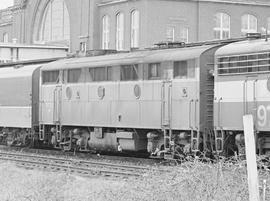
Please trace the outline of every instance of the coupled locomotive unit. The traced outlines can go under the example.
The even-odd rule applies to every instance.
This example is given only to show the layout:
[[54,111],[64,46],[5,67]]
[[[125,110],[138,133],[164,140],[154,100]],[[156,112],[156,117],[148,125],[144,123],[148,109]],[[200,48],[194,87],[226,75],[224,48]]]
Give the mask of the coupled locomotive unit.
[[0,144],[17,145],[26,145],[30,144],[32,138],[34,133],[32,129],[34,127],[38,128],[39,124],[38,114],[39,96],[39,69],[41,66],[41,64],[30,64],[23,67],[21,65],[17,65],[10,67],[0,68],[0,126],[1,130],[0,137]]
[[21,146],[29,145],[37,135],[34,134],[38,132],[39,124],[39,82],[40,74],[39,69],[43,64],[57,60],[59,57],[51,58],[39,59],[24,61],[13,62],[0,64],[0,144],[15,145],[23,145]]
[[59,149],[87,151],[91,150],[106,151],[141,152],[164,156],[168,158],[179,152],[183,154],[201,151],[212,152],[217,152],[228,156],[237,152],[241,153],[244,145],[242,116],[246,114],[253,114],[256,127],[257,146],[260,153],[268,153],[270,146],[269,110],[270,86],[269,76],[270,56],[270,43],[263,39],[248,39],[238,42],[228,41],[187,45],[176,48],[160,48],[124,53],[115,53],[88,57],[63,59],[44,64],[32,65],[22,65],[6,68],[0,68],[0,143],[11,145],[26,145],[30,144],[37,147],[51,147]]
[[207,144],[208,138],[204,135],[212,127],[213,97],[213,77],[208,73],[213,70],[214,54],[219,45],[205,45],[193,47],[138,51],[133,52],[90,57],[61,60],[44,65],[40,68],[40,98],[39,119],[40,125],[39,138],[49,144],[69,150],[77,146],[82,150],[92,149],[96,150],[127,151],[147,151],[153,154],[168,153],[177,145],[179,149],[186,147],[187,150],[199,151],[203,149],[203,143]]
[[229,155],[236,151],[240,152],[244,152],[244,138],[242,118],[246,114],[252,114],[253,116],[256,135],[256,141],[258,153],[270,155],[270,125],[269,121],[270,113],[270,43],[266,37],[266,39],[252,40],[247,40],[226,45],[220,48],[216,51],[215,80],[214,119],[214,126],[216,138],[216,148],[218,152],[222,152],[226,155]]

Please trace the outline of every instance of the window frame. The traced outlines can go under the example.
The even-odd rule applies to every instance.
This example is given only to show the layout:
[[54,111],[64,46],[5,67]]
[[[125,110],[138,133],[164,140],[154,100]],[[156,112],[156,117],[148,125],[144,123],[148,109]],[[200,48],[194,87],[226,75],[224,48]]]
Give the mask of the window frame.
[[180,42],[183,42],[188,43],[189,41],[189,28],[185,26],[181,26],[183,27],[180,27]]
[[[148,63],[147,66],[147,73],[148,71],[147,76],[147,80],[158,80],[162,79],[163,74],[162,69],[161,63],[157,62],[153,63]],[[157,76],[150,76],[151,74],[151,67],[153,67],[153,65],[156,65],[156,68]]]
[[[214,17],[215,21],[215,26],[213,30],[214,32],[214,38],[219,40],[226,39],[230,38],[231,36],[231,32],[230,28],[231,18],[229,14],[221,12],[217,13],[216,13]],[[224,33],[228,33],[228,37],[224,37],[223,35]],[[228,20],[228,27],[224,26],[226,25],[226,20]],[[216,37],[216,32],[220,33],[219,34],[219,37]],[[219,25],[221,26],[218,26]]]
[[[113,81],[113,67],[111,66],[101,66],[99,67],[91,67],[87,69],[89,70],[87,70],[90,75],[91,81],[85,81],[88,82],[108,82]],[[104,69],[104,72],[103,72],[105,76],[104,79],[100,80],[101,79],[95,79],[97,78],[96,75],[96,70],[98,69]],[[110,78],[112,79],[109,79],[109,68],[111,71]],[[92,76],[91,72],[92,70],[94,74]]]
[[6,32],[4,32],[3,35],[3,43],[8,43],[9,41],[9,34]]
[[[195,79],[196,77],[196,60],[194,57],[193,59],[181,60],[173,61],[173,79],[184,80],[191,79]],[[185,62],[186,64],[186,75],[181,75],[180,72],[181,68],[183,71],[183,66],[182,68],[180,64],[182,62]],[[180,70],[179,71],[178,75],[176,75],[176,69]],[[179,63],[177,67],[176,64],[176,63]]]
[[[258,21],[257,17],[251,14],[244,14],[241,18],[241,33],[243,34],[252,33],[256,33],[258,30]],[[256,29],[251,29],[252,21],[252,19],[255,20]],[[246,21],[247,27],[248,28],[245,28],[243,27],[245,23],[245,20],[248,20]]]
[[175,26],[171,25],[170,25],[166,27],[166,41],[174,42],[175,40],[175,28],[176,30]]
[[104,15],[102,18],[102,49],[109,49],[110,37],[110,17],[108,15]]
[[124,50],[124,24],[125,22],[124,17],[124,13],[122,12],[120,12],[116,14],[116,50],[120,51],[123,50]]
[[[120,68],[120,81],[138,81],[140,77],[139,70],[139,64],[129,64],[125,65],[121,65]],[[125,76],[123,70],[126,70],[127,68],[131,68],[131,66],[133,70],[132,75],[133,73],[132,77],[135,75],[136,78],[125,78],[126,79],[122,78]]]
[[268,35],[270,32],[270,16],[268,17],[267,18],[267,25],[266,30]]
[[[80,80],[81,76],[82,76],[83,70],[82,68],[75,68],[71,69],[67,69],[66,72],[67,72],[66,75],[66,83],[69,84],[83,83],[85,81]],[[69,78],[70,78],[69,75],[71,74],[68,74],[72,71],[80,71],[79,75],[77,79],[77,81],[70,81]]]
[[[42,85],[55,85],[60,83],[60,70],[49,70],[47,71],[42,71],[42,77],[41,75],[42,79],[42,83],[41,81]],[[46,81],[45,83],[44,78],[44,73],[52,73],[53,72],[58,72],[58,75],[55,81]]]
[[131,45],[130,43],[131,48],[138,48],[139,46],[139,40],[140,32],[139,34],[140,28],[140,13],[137,9],[133,9],[135,10],[131,11],[131,25],[130,36],[131,42],[130,40]]
[[[233,55],[221,57],[218,57],[216,61],[217,61],[217,75],[219,76],[232,75],[240,75],[264,73],[270,73],[270,51],[265,51],[263,52],[259,52],[255,54],[254,53],[237,55]],[[238,59],[234,61],[230,58],[238,58]]]
[[[66,5],[65,0],[57,0],[60,2],[54,1],[56,0],[53,0],[49,1],[44,10],[43,17],[42,15],[41,23],[39,28],[38,41],[43,42],[52,42],[57,41],[70,40],[70,19],[69,12]],[[58,27],[54,27],[56,22],[54,22],[54,13],[59,13],[59,10],[56,10],[61,8],[61,18]],[[55,8],[58,8],[54,11],[55,7],[54,5],[58,3],[63,5]],[[55,32],[52,30],[59,30],[59,33],[56,35],[52,34]],[[48,30],[48,34],[44,33]],[[48,27],[48,29],[46,29],[46,24]]]

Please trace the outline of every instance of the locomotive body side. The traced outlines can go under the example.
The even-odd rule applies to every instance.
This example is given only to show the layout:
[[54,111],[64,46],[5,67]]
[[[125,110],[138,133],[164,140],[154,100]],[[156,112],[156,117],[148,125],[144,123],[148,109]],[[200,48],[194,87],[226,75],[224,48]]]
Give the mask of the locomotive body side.
[[[182,147],[192,143],[192,151],[200,150],[205,129],[213,126],[208,123],[202,108],[207,108],[206,91],[210,89],[202,86],[206,81],[213,66],[207,64],[213,62],[213,55],[217,46],[209,46],[194,47],[173,49],[151,50],[93,57],[72,59],[59,61],[43,66],[41,70],[40,95],[40,139],[56,147],[70,149],[75,144],[84,149],[138,151],[146,151],[153,152],[158,151],[175,148],[175,143]],[[211,79],[209,88],[213,87],[213,80]]]
[[270,148],[270,138],[269,109],[270,91],[268,85],[270,73],[270,43],[264,40],[249,40],[228,45],[218,50],[216,54],[215,87],[214,122],[217,138],[217,150],[220,152],[224,152],[229,155],[236,151],[242,153],[244,150],[243,123],[242,122],[243,115],[248,114],[253,114],[257,140],[257,148],[260,153],[267,153]]
[[[34,121],[38,126],[38,119],[35,114],[38,112],[38,108],[33,107],[32,103],[33,97],[38,98],[35,94],[38,89],[38,84],[34,88],[32,84],[38,80],[39,76],[32,76],[39,74],[40,65],[27,65],[29,66],[17,67],[19,68],[12,67],[4,68],[0,68],[0,116],[1,138],[1,143],[4,144],[24,145],[27,143],[25,138],[30,139],[32,132]],[[38,103],[38,100],[35,102]]]

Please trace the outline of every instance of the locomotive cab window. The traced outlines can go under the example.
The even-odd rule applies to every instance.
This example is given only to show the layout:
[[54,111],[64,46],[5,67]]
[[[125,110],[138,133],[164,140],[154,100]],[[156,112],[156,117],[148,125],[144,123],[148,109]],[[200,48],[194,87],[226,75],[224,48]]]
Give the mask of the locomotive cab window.
[[178,79],[182,79],[193,78],[195,77],[195,59],[190,60],[176,61],[175,61],[173,65],[173,72],[174,78]]
[[89,69],[90,77],[91,77],[90,80],[96,82],[107,81],[111,81],[112,79],[112,67],[97,67],[95,68],[91,68]]
[[82,81],[81,78],[81,69],[69,69],[67,72],[67,82],[70,83],[77,83]]
[[53,70],[55,71],[43,71],[42,74],[42,83],[45,84],[55,84],[59,82],[59,71],[57,70]]
[[138,75],[138,65],[136,64],[132,65],[125,65],[121,66],[121,81],[125,81],[138,80],[139,76]]
[[150,63],[152,64],[148,64],[148,79],[160,79],[161,77],[161,67],[160,63]]

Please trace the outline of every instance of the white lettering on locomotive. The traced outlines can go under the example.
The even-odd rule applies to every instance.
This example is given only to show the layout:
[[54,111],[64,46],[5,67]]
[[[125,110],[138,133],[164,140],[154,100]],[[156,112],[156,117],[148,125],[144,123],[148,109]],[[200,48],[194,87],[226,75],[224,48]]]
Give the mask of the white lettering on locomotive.
[[259,107],[258,105],[257,114],[257,123],[259,127],[261,127],[270,126],[270,105],[264,106],[265,105],[260,105]]

